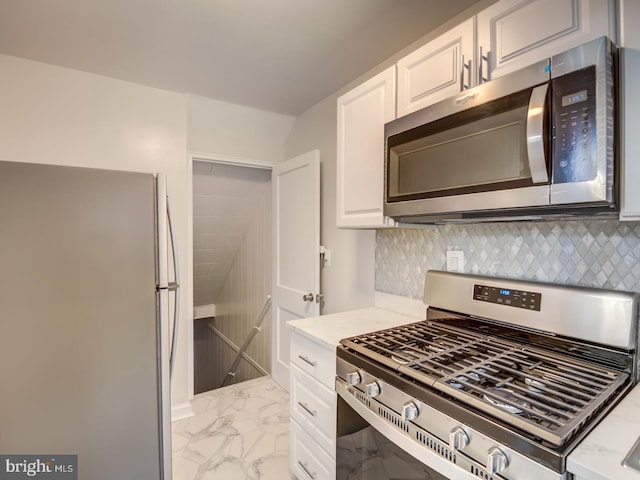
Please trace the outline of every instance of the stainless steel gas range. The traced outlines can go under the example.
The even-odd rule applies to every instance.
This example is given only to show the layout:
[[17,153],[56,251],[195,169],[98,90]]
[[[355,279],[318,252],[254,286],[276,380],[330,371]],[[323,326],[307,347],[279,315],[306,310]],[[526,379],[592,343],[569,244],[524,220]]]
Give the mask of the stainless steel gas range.
[[638,381],[638,294],[499,278],[431,271],[426,274],[424,300],[429,307],[424,321],[342,340],[337,350],[338,435],[337,444],[337,479],[425,478],[430,479],[539,480],[572,478],[566,470],[566,458],[579,442]]

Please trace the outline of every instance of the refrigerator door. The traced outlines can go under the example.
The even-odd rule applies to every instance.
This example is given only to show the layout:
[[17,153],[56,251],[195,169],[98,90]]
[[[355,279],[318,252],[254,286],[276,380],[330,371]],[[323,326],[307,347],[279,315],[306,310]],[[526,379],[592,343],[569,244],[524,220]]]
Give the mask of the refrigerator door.
[[[160,423],[162,427],[162,465],[165,479],[171,479],[172,466],[171,447],[171,425],[170,398],[171,394],[170,383],[172,364],[172,357],[174,340],[171,331],[176,331],[178,318],[177,313],[179,307],[177,286],[174,291],[174,306],[173,327],[169,314],[171,310],[170,305],[171,282],[169,282],[170,268],[168,263],[170,243],[175,266],[177,263],[177,254],[171,224],[167,191],[166,178],[165,174],[157,174],[156,179],[156,247],[157,251],[156,276],[156,293],[158,326],[159,330],[158,341],[159,356],[160,393]],[[174,267],[174,277],[178,278],[178,269]],[[172,283],[177,285],[177,281]]]
[[0,325],[0,413],[0,453],[5,454],[78,454],[78,477],[102,480],[125,478],[152,479],[171,477],[162,452],[169,444],[162,405],[162,340],[157,319],[155,189],[153,175],[68,167],[0,162],[0,304],[3,310]]

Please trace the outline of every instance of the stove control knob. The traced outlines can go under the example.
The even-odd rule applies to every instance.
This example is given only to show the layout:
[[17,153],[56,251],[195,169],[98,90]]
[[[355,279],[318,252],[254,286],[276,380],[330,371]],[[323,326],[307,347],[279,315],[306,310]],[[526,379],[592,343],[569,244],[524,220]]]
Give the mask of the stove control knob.
[[460,427],[456,427],[450,431],[449,438],[449,445],[452,450],[456,451],[464,449],[469,443],[469,437],[467,433]]
[[417,407],[415,403],[410,401],[402,405],[401,415],[403,420],[410,421],[414,419],[418,416],[419,412]]
[[357,385],[361,382],[361,378],[360,374],[356,371],[357,372],[348,372],[346,375],[346,380],[348,385],[353,386]]
[[499,473],[503,471],[508,467],[509,463],[508,457],[503,451],[496,447],[492,447],[488,452],[486,469],[488,474],[490,475]]
[[366,393],[367,397],[373,398],[379,395],[381,390],[380,389],[380,385],[376,382],[372,382],[368,384],[367,384],[365,388],[366,388]]

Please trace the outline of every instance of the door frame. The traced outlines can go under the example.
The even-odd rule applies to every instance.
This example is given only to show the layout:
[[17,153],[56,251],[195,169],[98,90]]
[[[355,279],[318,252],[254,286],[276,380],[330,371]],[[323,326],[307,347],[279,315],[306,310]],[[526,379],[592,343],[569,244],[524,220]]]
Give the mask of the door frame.
[[[194,373],[193,354],[194,350],[193,339],[194,312],[193,295],[193,162],[214,163],[272,170],[276,163],[267,162],[254,159],[233,156],[222,154],[208,154],[196,152],[188,152],[187,179],[187,245],[186,274],[187,282],[182,283],[186,285],[187,307],[186,328],[183,330],[189,339],[187,351],[188,359],[188,397],[190,401],[194,396]],[[191,409],[189,405],[189,413],[181,416],[173,415],[172,421],[187,417],[192,415]]]

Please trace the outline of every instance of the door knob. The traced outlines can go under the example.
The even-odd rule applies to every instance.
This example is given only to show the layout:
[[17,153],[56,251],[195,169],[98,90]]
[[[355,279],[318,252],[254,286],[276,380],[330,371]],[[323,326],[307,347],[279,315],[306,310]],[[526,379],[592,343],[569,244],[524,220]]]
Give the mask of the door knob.
[[303,300],[306,302],[312,302],[314,299],[314,295],[313,293],[310,293],[303,295]]

